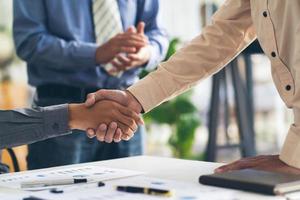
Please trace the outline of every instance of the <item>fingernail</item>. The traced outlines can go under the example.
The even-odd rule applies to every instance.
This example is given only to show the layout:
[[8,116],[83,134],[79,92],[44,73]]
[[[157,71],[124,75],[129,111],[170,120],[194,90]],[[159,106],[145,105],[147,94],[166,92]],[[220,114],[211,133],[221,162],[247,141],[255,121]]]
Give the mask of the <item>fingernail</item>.
[[105,139],[106,144],[107,143],[111,143],[113,141],[109,139]]
[[115,144],[116,143],[119,143],[121,141],[118,139],[114,139]]
[[224,171],[222,169],[218,168],[213,171],[216,173],[222,173]]
[[117,128],[118,124],[116,122],[112,122],[110,125],[110,128],[114,129]]

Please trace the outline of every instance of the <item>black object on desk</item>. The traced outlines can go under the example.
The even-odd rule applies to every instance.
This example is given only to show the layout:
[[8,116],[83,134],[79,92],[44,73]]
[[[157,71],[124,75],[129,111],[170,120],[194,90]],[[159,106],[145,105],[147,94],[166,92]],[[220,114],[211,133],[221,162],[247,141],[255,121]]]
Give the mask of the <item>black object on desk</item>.
[[257,170],[247,169],[245,170],[241,170],[224,173],[218,174],[204,175],[199,177],[199,181],[201,184],[221,187],[242,190],[271,195],[281,195],[292,192],[300,191],[300,175],[296,175],[281,173],[277,173]]
[[33,196],[29,197],[23,198],[23,200],[46,200],[44,199],[39,198],[35,197],[31,197]]
[[99,183],[98,181],[98,187],[102,187],[105,186],[105,183],[100,181]]
[[147,194],[151,195],[168,196],[172,196],[172,195],[171,191],[167,190],[151,188],[138,187],[132,186],[117,186],[117,191],[132,193]]
[[65,192],[61,189],[53,188],[51,190],[50,188],[50,193],[57,194],[61,194]]

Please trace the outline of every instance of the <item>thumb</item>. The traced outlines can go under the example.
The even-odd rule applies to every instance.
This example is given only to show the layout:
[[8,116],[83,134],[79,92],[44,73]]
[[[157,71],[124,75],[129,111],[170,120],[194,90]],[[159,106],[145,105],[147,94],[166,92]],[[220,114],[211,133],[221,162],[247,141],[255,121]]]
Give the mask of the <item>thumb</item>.
[[102,90],[104,89],[100,90],[99,90],[93,93],[88,94],[87,97],[86,102],[85,100],[85,105],[86,107],[90,107],[94,105],[96,102],[107,99],[108,100],[112,100],[109,95],[110,95],[108,90]]
[[91,93],[87,95],[87,98],[84,104],[85,104],[86,107],[90,107],[94,105],[96,102],[96,100],[95,93]]
[[109,90],[101,89],[94,93],[89,94],[85,103],[86,107],[89,107],[93,105],[97,102],[103,100],[109,100],[114,101],[124,106],[128,106],[128,102],[126,97],[125,96],[126,93],[124,91],[118,90]]
[[96,101],[103,100],[103,99],[108,100],[110,100],[118,103],[124,106],[128,106],[128,100],[124,91],[118,90],[105,90],[101,89],[103,90],[97,91],[95,97]]
[[127,30],[126,32],[129,33],[136,33],[137,31],[135,27],[134,26],[130,26]]
[[144,35],[145,23],[143,22],[139,22],[137,28],[137,33],[143,35]]

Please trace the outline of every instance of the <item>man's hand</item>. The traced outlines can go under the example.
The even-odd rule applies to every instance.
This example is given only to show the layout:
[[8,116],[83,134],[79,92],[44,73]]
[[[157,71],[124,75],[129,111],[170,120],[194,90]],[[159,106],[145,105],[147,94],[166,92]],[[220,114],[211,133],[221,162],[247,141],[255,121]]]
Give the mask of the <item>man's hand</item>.
[[103,100],[110,100],[118,103],[131,109],[137,113],[139,113],[142,111],[142,107],[140,103],[138,101],[129,91],[113,90],[107,90],[103,89],[96,92],[88,94],[87,97],[86,101],[85,103],[86,107],[90,107],[94,105],[97,102]]
[[[114,72],[130,70],[130,69],[138,67],[143,65],[148,62],[151,56],[151,49],[150,51],[151,45],[147,45],[140,48],[137,48],[135,53],[121,54],[117,55],[111,62],[111,64],[115,67],[115,71]],[[144,32],[145,27],[145,23],[144,22],[140,22],[137,27],[137,29],[133,28],[135,27],[130,27],[127,31],[128,34],[137,34],[142,37],[143,37],[145,41],[148,41],[148,39]]]
[[[131,138],[138,127],[137,124],[143,123],[142,120],[138,114],[130,109],[115,102],[111,101],[104,100],[98,102],[92,107],[88,108],[82,104],[69,104],[69,125],[70,129],[74,129],[85,130],[91,127],[96,128],[99,126],[99,129],[106,129],[106,124],[110,124],[113,128],[117,128],[116,133],[117,134],[122,132],[126,137]],[[97,135],[97,139],[101,141],[105,141],[109,143],[111,142],[115,132],[108,132],[107,137],[104,135]],[[100,127],[99,124],[103,124]],[[113,121],[115,123],[110,123]]]
[[101,46],[96,50],[96,62],[99,64],[105,64],[109,62],[115,58],[119,53],[122,53],[133,54],[137,52],[137,50],[147,45],[148,44],[148,40],[142,35],[136,33],[128,32],[124,32],[126,33],[121,33],[112,38],[107,42]]
[[116,71],[124,71],[129,70],[134,68],[139,67],[145,64],[149,61],[151,54],[150,48],[151,48],[148,44],[147,46],[140,48],[138,52],[133,54],[123,55],[125,54],[120,54],[116,56],[116,58],[111,61],[112,65],[114,66]]
[[289,166],[283,162],[279,159],[279,155],[263,155],[259,156],[251,157],[241,159],[232,163],[222,166],[216,169],[215,168],[215,173],[222,173],[230,171],[252,168],[253,169],[276,172],[286,173],[295,174],[300,174],[300,169],[299,169]]
[[[131,93],[127,91],[113,90],[100,90],[96,92],[89,94],[85,103],[86,107],[90,107],[94,105],[97,101],[100,101],[105,99],[107,100],[111,100],[119,103],[128,108],[132,109],[134,112],[139,113],[142,111],[142,107],[138,101]],[[106,125],[102,124],[96,129],[92,128],[94,127],[89,127],[89,129],[87,129],[87,133],[89,137],[93,137],[96,136],[101,138],[106,137],[113,137],[108,139],[112,139],[116,142],[118,142],[122,139],[123,140],[128,140],[132,137],[128,137],[128,134],[122,134],[123,131],[118,129],[116,126],[112,126],[112,122],[109,127],[105,127],[105,126]],[[141,125],[143,124],[143,120],[137,124]],[[112,134],[115,133],[115,135]]]

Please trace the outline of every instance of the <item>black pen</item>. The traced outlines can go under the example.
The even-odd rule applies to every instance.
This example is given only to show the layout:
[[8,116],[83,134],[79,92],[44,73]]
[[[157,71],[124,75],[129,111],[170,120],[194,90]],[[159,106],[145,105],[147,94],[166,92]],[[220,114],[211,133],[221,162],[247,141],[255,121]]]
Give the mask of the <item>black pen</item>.
[[152,188],[137,187],[133,186],[117,186],[117,191],[119,191],[131,193],[136,193],[152,195],[167,196],[172,196],[172,192],[169,190],[158,189]]

